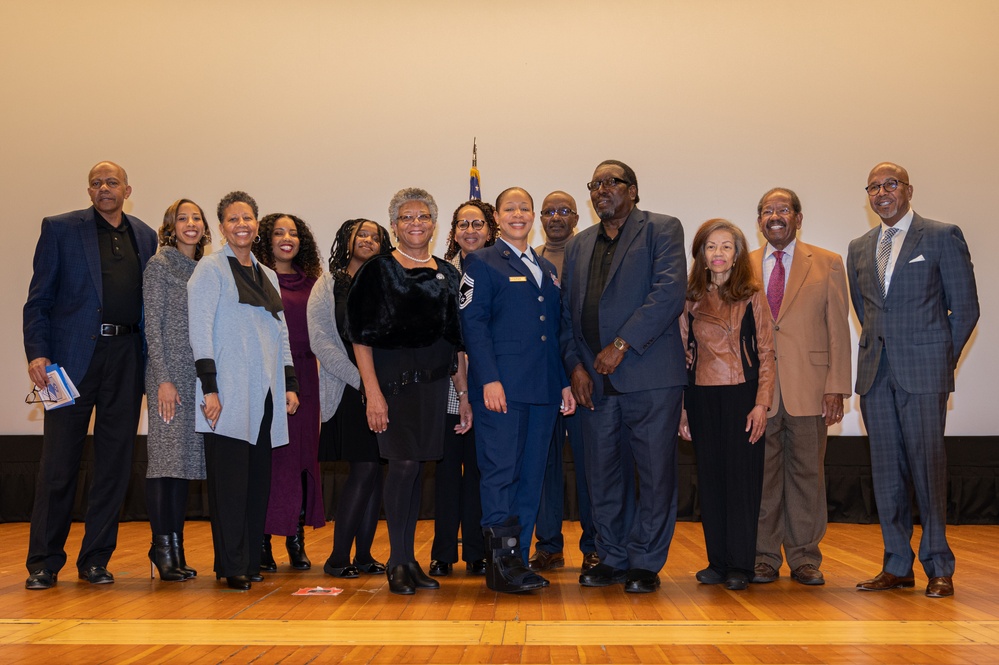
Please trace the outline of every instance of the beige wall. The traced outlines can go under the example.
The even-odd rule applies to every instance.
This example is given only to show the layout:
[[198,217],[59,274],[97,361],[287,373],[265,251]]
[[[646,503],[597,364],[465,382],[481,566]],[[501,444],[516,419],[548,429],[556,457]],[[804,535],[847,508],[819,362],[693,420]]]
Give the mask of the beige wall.
[[[387,200],[401,186],[422,185],[436,196],[444,217],[466,197],[472,136],[477,137],[485,198],[514,183],[528,188],[538,200],[556,187],[576,195],[585,225],[593,222],[584,184],[602,158],[624,159],[638,171],[643,208],[678,215],[689,240],[700,221],[721,215],[740,223],[756,247],[755,208],[759,195],[775,184],[795,188],[804,204],[803,239],[845,254],[848,242],[875,224],[862,188],[871,165],[886,158],[907,165],[915,188],[914,206],[922,215],[962,224],[972,248],[983,302],[983,320],[961,365],[948,428],[950,434],[994,434],[996,326],[994,196],[997,187],[999,4],[988,0],[956,2],[637,1],[515,2],[152,1],[98,5],[43,0],[32,3],[0,2],[1,179],[7,242],[2,300],[8,320],[0,326],[0,365],[9,370],[0,386],[0,434],[41,432],[41,410],[21,404],[28,387],[19,322],[41,217],[87,205],[85,178],[90,165],[105,158],[125,165],[134,191],[126,209],[156,227],[166,206],[181,195],[195,199],[212,215],[219,197],[233,188],[249,190],[265,212],[290,211],[309,221],[327,250],[340,221],[364,215],[385,223]],[[852,398],[844,425],[835,433],[862,433],[857,398]]]

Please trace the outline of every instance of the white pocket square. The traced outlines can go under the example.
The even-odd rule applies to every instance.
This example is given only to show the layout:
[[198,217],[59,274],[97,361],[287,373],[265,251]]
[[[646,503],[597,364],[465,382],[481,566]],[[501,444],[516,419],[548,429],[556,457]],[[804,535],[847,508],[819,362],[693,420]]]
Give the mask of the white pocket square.
[[915,258],[914,258],[908,262],[911,263],[915,263],[925,261],[925,257],[922,255],[920,255]]

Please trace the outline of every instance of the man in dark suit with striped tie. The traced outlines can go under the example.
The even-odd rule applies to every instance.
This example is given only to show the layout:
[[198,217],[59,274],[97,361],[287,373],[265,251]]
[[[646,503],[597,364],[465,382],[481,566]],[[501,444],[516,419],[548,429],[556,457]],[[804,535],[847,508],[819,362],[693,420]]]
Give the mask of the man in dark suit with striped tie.
[[952,595],[955,560],[945,535],[947,472],[944,438],[947,396],[954,390],[954,370],[980,315],[975,278],[967,244],[959,227],[923,218],[909,207],[913,189],[906,169],[888,162],[876,165],[869,175],[866,188],[872,210],[883,220],[879,226],[850,243],[847,263],[852,302],[862,327],[859,345],[857,389],[870,442],[875,495],[885,548],[882,572],[856,585],[859,590],[872,591],[914,587],[913,564],[915,557],[910,544],[913,528],[909,487],[914,489],[922,527],[919,557],[928,579],[925,595],[936,598]]

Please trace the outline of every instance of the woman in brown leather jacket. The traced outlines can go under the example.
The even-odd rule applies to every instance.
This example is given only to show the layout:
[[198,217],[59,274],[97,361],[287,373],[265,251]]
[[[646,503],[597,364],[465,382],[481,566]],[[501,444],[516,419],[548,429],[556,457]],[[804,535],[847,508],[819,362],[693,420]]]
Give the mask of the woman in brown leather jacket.
[[772,323],[763,291],[753,276],[746,240],[740,229],[727,220],[715,219],[704,222],[694,237],[692,249],[693,264],[689,275],[685,310],[680,319],[682,337],[685,344],[689,376],[680,435],[694,441],[702,522],[709,565],[695,576],[702,584],[723,584],[732,591],[745,589],[753,575],[758,516],[762,489],[766,416],[774,392],[775,366]]

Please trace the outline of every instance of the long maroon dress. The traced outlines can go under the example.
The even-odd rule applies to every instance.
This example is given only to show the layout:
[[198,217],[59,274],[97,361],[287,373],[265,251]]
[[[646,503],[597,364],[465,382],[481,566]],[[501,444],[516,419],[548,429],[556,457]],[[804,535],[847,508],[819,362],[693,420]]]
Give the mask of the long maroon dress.
[[[290,444],[273,449],[272,457],[271,486],[264,533],[283,536],[292,536],[296,534],[303,505],[303,488],[305,493],[305,524],[318,528],[325,525],[318,456],[320,417],[318,363],[310,347],[307,322],[307,304],[315,279],[305,275],[296,265],[296,274],[278,274],[294,365],[299,384],[299,408],[295,414],[288,416]],[[275,417],[279,417],[279,410],[275,407]]]

